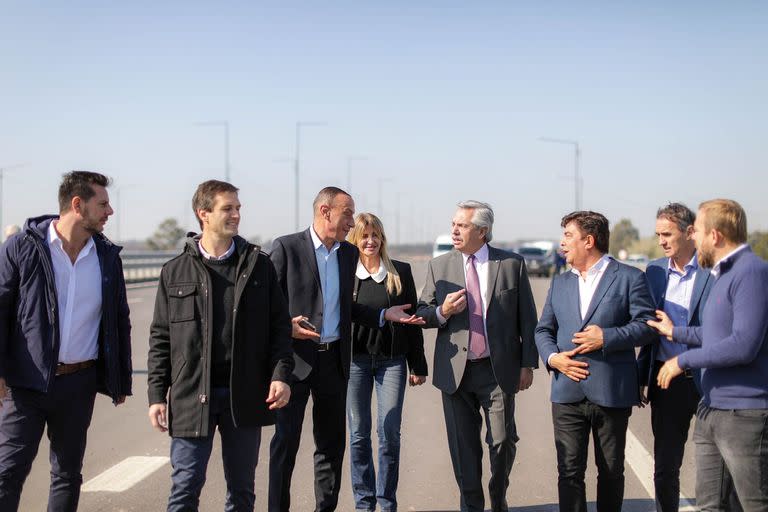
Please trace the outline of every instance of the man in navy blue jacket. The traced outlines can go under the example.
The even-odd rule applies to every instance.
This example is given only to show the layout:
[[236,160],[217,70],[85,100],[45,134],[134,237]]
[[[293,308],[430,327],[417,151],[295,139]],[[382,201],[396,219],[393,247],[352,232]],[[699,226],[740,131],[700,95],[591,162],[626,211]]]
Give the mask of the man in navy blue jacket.
[[87,433],[97,391],[108,395],[117,406],[131,393],[130,321],[119,248],[101,234],[108,218],[113,212],[106,189],[110,179],[98,173],[74,171],[65,175],[59,189],[59,216],[45,216],[29,219],[22,231],[9,239],[0,249],[0,507],[3,512],[17,511],[23,484],[29,472],[45,427],[50,441],[51,479],[48,510],[76,511],[83,477],[81,473]]
[[553,278],[545,306],[535,332],[535,340],[542,360],[552,374],[551,398],[558,466],[558,490],[560,511],[586,512],[585,476],[589,435],[593,434],[598,471],[597,509],[602,512],[621,512],[624,492],[624,453],[627,427],[632,408],[640,399],[635,348],[652,342],[655,338],[653,330],[646,325],[646,321],[653,318],[654,309],[645,276],[639,269],[618,263],[607,255],[609,244],[608,220],[600,213],[580,210],[562,218],[563,236],[561,245],[572,270]]
[[697,506],[702,510],[724,510],[721,501],[724,471],[730,472],[739,501],[745,510],[768,510],[768,442],[768,342],[768,264],[753,253],[747,244],[747,225],[745,212],[736,201],[717,199],[701,203],[695,224],[695,234],[699,263],[704,267],[710,267],[715,280],[705,307],[702,327],[675,326],[666,314],[658,313],[659,320],[648,322],[671,341],[698,346],[668,360],[659,371],[657,381],[661,388],[668,389],[673,379],[689,369],[702,369],[701,382],[703,398],[698,410],[694,438],[696,445],[697,477],[696,492]]
[[[652,430],[654,435],[654,479],[657,510],[661,512],[676,512],[679,508],[680,484],[679,474],[691,420],[696,411],[700,396],[695,379],[697,375],[689,370],[672,381],[669,389],[660,389],[656,382],[657,373],[665,361],[687,350],[687,345],[669,342],[665,337],[658,337],[653,343],[643,347],[638,358],[642,388],[648,389],[643,398],[650,401]],[[645,270],[656,308],[666,313],[677,326],[700,325],[702,313],[713,279],[709,271],[698,266],[693,226],[696,216],[688,207],[679,203],[671,203],[658,210],[656,221],[656,235],[666,257],[651,261]]]

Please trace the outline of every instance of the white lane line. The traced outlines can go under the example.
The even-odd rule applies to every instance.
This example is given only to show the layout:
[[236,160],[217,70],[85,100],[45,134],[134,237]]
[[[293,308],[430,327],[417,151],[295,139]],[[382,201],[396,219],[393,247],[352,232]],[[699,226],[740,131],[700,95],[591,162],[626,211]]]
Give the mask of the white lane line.
[[129,489],[169,462],[169,457],[151,456],[133,456],[127,458],[84,484],[81,489],[82,492],[122,492]]
[[140,303],[144,301],[144,298],[142,297],[133,297],[127,299],[127,302],[129,305],[132,304]]
[[[636,436],[628,428],[626,438],[625,459],[645,489],[651,499],[655,499],[655,488],[653,480],[654,466],[654,461],[653,457],[645,448]],[[680,512],[687,512],[696,510],[692,500],[680,493]]]

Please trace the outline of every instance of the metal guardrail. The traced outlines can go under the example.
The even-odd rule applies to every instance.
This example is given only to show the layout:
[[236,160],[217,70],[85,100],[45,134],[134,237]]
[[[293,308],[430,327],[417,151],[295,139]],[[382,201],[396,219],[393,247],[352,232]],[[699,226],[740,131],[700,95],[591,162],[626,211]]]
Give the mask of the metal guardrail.
[[124,276],[126,283],[138,283],[155,281],[159,279],[162,266],[168,261],[179,254],[178,250],[172,251],[138,252],[123,251],[121,254]]

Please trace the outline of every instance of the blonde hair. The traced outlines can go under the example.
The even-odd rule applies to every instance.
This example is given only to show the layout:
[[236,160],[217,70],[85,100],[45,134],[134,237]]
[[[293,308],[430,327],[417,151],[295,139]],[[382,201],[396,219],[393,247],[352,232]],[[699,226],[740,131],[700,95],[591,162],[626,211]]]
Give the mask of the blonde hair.
[[380,219],[372,213],[361,213],[356,217],[354,227],[350,232],[348,241],[356,246],[362,240],[364,231],[370,227],[372,231],[378,235],[381,241],[379,252],[382,263],[387,271],[386,289],[388,293],[398,295],[402,294],[402,285],[400,277],[395,268],[387,252],[386,236],[384,232],[383,225]]
[[705,229],[709,232],[714,229],[722,234],[729,242],[739,244],[746,243],[747,239],[747,223],[746,214],[742,207],[736,201],[725,199],[714,199],[703,202],[699,205],[699,209],[705,213],[704,222]]

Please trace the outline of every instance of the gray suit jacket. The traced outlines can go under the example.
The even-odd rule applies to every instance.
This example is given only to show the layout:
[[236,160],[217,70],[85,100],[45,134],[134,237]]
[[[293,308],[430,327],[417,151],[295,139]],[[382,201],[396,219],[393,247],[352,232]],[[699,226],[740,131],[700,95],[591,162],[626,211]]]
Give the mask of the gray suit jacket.
[[[534,339],[534,331],[537,321],[536,309],[524,261],[521,256],[488,246],[489,252],[486,322],[487,338],[492,366],[497,382],[505,393],[518,392],[520,367],[534,368],[538,366],[538,354]],[[427,321],[424,328],[438,328],[434,355],[433,384],[442,391],[451,394],[459,387],[467,363],[469,336],[469,316],[467,310],[449,318],[443,326],[439,325],[436,310],[444,301],[447,294],[466,287],[462,254],[455,250],[430,261],[426,280],[416,313]]]

